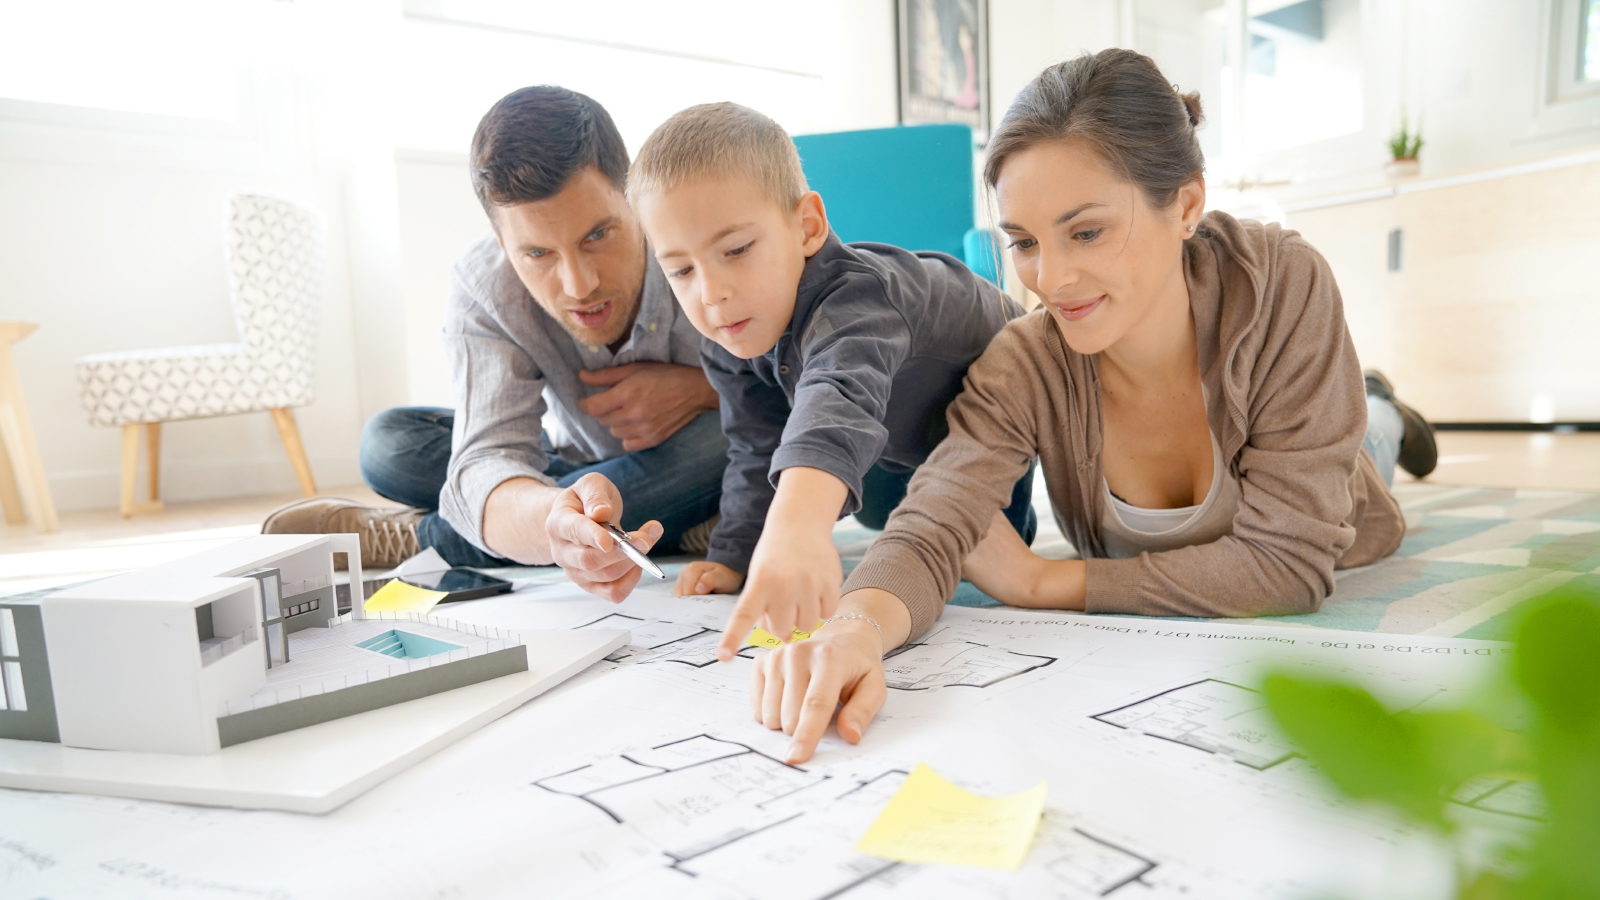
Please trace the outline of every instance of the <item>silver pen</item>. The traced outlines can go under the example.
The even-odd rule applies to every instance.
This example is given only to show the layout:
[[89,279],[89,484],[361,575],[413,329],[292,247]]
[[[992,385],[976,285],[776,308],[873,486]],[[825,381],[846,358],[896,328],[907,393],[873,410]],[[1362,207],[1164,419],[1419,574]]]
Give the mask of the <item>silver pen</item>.
[[612,522],[604,525],[617,540],[619,549],[632,561],[644,571],[664,581],[667,576],[646,554],[632,545],[627,533]]

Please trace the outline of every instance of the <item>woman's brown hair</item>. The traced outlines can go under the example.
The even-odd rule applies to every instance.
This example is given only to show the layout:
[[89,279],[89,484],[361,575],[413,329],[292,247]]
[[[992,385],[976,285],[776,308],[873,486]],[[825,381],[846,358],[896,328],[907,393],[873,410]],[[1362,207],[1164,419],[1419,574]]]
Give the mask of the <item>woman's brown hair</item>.
[[1041,142],[1081,140],[1094,147],[1114,172],[1139,187],[1154,208],[1169,207],[1184,184],[1203,176],[1204,161],[1195,132],[1203,118],[1198,92],[1179,94],[1149,57],[1127,49],[1109,49],[1055,64],[1038,75],[1016,96],[991,138],[983,176],[991,188],[997,184],[1000,171],[1008,157]]

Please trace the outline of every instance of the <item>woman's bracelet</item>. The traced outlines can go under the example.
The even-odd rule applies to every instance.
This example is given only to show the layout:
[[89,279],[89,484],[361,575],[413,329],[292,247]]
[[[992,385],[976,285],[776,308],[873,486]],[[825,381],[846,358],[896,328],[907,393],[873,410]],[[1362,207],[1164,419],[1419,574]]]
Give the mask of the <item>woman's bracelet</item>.
[[884,642],[883,632],[878,622],[872,618],[863,614],[857,613],[845,613],[822,620],[824,625],[838,621],[854,619],[865,621],[873,626],[878,632],[880,636],[880,643]]

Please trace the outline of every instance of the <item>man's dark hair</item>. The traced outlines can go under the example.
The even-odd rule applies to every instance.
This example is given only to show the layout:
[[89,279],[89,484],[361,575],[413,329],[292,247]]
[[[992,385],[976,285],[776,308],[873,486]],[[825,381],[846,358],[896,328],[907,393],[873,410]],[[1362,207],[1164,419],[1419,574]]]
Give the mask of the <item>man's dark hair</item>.
[[619,191],[624,190],[629,161],[625,145],[611,117],[600,104],[584,94],[554,85],[537,85],[516,90],[498,101],[482,118],[472,138],[470,166],[473,189],[493,222],[494,207],[546,199],[560,192],[572,177],[586,167],[595,166]]

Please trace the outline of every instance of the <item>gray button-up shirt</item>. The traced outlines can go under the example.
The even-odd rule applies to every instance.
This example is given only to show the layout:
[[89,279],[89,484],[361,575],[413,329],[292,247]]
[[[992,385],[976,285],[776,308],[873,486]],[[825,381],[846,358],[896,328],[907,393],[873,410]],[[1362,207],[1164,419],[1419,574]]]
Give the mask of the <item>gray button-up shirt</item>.
[[578,408],[578,401],[606,389],[583,384],[577,373],[639,362],[656,362],[699,367],[701,337],[678,307],[663,273],[647,248],[644,256],[646,269],[638,313],[629,338],[614,355],[607,347],[579,343],[531,297],[491,231],[470,246],[452,267],[450,292],[442,337],[450,366],[455,412],[452,455],[440,500],[440,514],[458,533],[485,551],[481,521],[489,493],[511,478],[528,477],[553,485],[556,481],[547,475],[548,458],[541,444],[542,430],[559,456],[575,463],[595,463],[625,454],[624,446],[607,428]]
[[790,324],[768,355],[742,361],[707,339],[702,360],[709,381],[720,395],[722,427],[731,445],[724,477],[720,521],[711,538],[707,558],[744,573],[761,533],[780,471],[793,465],[816,468],[837,476],[850,490],[842,515],[860,510],[863,475],[875,464],[904,473],[920,465],[948,431],[944,410],[960,391],[965,371],[1007,322],[1023,313],[1020,305],[951,256],[934,252],[910,252],[881,243],[842,243],[831,233],[823,247],[805,263]]

